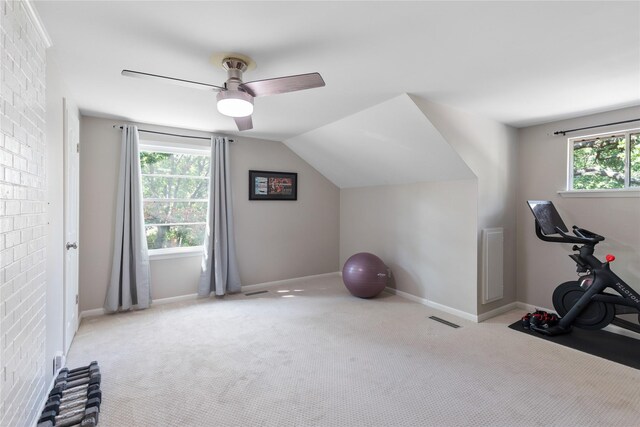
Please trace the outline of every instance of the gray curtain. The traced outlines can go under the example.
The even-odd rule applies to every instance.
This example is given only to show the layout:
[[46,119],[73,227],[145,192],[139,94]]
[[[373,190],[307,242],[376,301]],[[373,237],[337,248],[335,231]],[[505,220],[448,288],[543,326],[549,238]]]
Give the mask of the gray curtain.
[[241,286],[235,248],[235,241],[232,208],[229,159],[229,141],[225,138],[217,137],[212,139],[209,199],[208,214],[201,273],[198,292],[198,296],[208,296],[213,292],[218,296],[241,291]]
[[109,312],[148,308],[151,302],[149,279],[150,277],[148,251],[144,225],[140,161],[138,145],[138,130],[136,126],[124,125],[122,131],[122,136],[120,166],[117,201],[116,206],[116,223],[111,276],[104,304],[104,309]]

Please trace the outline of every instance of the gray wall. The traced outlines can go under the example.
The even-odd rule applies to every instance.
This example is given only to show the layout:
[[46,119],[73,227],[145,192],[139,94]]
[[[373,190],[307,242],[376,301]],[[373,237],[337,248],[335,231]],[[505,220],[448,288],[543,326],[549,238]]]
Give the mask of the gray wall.
[[472,180],[419,183],[402,185],[341,189],[340,218],[341,231],[340,242],[340,258],[342,266],[349,256],[359,252],[371,252],[382,258],[392,271],[394,287],[399,290],[468,313],[475,313],[476,274],[477,182]]
[[571,245],[547,243],[539,240],[535,235],[533,218],[525,202],[529,199],[549,199],[555,204],[568,226],[576,224],[605,236],[606,240],[597,246],[596,256],[603,258],[606,253],[613,253],[618,258],[613,264],[614,271],[635,289],[640,289],[640,197],[611,198],[607,197],[571,198],[560,196],[558,190],[566,190],[567,168],[567,138],[640,126],[639,122],[572,133],[566,136],[554,136],[553,131],[640,118],[640,107],[635,107],[521,129],[519,133],[519,179],[517,203],[517,244],[518,300],[535,306],[552,308],[551,296],[555,286],[562,282],[575,279],[575,264],[566,256],[572,253]]
[[[231,149],[232,184],[237,248],[242,284],[246,285],[337,271],[339,238],[339,192],[337,188],[280,142],[235,137]],[[111,126],[122,122],[94,117],[81,117],[80,246],[80,311],[102,308],[109,277],[113,245],[114,212],[121,132]],[[152,297],[156,299],[196,293],[200,267],[200,257],[192,257],[151,260],[151,275]],[[248,169],[298,172],[298,201],[248,201]],[[153,129],[192,135],[208,135],[204,133],[145,125],[144,129]]]
[[[516,184],[520,175],[517,163],[517,130],[501,123],[446,106],[413,97],[416,103],[477,176],[477,220],[476,241],[478,266],[477,271],[477,314],[481,314],[500,307],[516,300]],[[500,300],[486,304],[482,304],[481,275],[481,232],[483,228],[503,227],[504,231],[504,297]]]
[[[232,162],[234,193],[234,212],[238,255],[242,282],[245,285],[338,271],[339,225],[339,212],[340,194],[338,188],[283,144],[279,142],[234,137]],[[249,169],[298,172],[298,201],[248,201],[248,173]]]
[[80,168],[79,259],[79,311],[100,308],[104,301],[107,283],[109,279],[111,258],[113,251],[113,237],[115,201],[119,158],[118,152],[120,144],[117,138],[119,131],[111,128],[111,122],[87,117],[80,117]]

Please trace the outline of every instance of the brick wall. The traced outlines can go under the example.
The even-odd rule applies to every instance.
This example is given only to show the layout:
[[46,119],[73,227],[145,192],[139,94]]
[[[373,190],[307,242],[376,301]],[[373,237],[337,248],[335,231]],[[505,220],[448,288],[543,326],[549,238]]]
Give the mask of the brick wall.
[[45,46],[30,18],[27,7],[22,1],[0,0],[0,312],[0,426],[28,426],[33,424],[45,392],[45,304],[46,186],[45,151]]

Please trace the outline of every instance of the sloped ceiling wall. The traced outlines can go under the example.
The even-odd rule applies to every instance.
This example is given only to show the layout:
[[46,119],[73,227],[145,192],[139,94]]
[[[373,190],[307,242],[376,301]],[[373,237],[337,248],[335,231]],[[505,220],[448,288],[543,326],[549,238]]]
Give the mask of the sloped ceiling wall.
[[340,188],[346,188],[404,184],[420,182],[459,180],[474,178],[474,174],[408,95],[404,94],[397,97],[317,129],[284,141],[287,146]]

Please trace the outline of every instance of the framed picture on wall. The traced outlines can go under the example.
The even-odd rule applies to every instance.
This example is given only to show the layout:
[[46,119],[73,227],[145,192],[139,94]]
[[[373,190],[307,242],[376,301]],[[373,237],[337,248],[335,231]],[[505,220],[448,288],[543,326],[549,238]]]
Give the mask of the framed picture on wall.
[[297,200],[297,173],[287,172],[261,171],[249,170],[249,200]]

